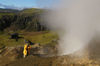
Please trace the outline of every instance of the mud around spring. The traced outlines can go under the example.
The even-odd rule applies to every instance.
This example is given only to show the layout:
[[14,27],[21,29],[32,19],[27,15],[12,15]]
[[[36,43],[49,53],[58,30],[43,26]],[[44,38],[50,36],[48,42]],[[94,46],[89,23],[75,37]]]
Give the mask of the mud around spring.
[[39,48],[31,49],[32,50],[31,52],[32,54],[25,58],[23,58],[23,53],[22,55],[23,47],[19,47],[21,46],[17,47],[6,47],[2,53],[0,55],[1,55],[0,60],[0,66],[100,66],[100,65],[99,61],[91,59],[90,60],[88,56],[81,57],[83,58],[78,57],[74,57],[73,55],[60,56],[56,56],[56,47],[45,46],[38,49]]
[[34,56],[29,56],[29,57],[21,59],[19,59],[10,63],[5,65],[6,66],[100,66],[99,62],[87,59],[72,59],[72,58],[67,56],[57,57],[46,57],[46,58]]

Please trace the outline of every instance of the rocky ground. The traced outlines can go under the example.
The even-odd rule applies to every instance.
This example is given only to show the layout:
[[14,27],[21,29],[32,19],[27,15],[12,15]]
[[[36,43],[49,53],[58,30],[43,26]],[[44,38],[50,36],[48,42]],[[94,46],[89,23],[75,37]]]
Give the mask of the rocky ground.
[[93,59],[89,58],[88,53],[83,57],[81,57],[73,56],[73,54],[64,56],[58,56],[56,55],[57,51],[56,52],[56,47],[52,47],[48,46],[39,47],[39,45],[36,45],[34,46],[38,48],[36,48],[32,47],[31,55],[27,56],[29,57],[23,58],[23,53],[22,55],[23,49],[23,47],[19,46],[15,47],[17,48],[13,47],[6,47],[1,51],[0,56],[0,66],[100,66],[100,64],[98,60]]
[[[56,54],[56,50],[55,47],[52,46],[50,47],[50,46],[41,46],[39,44],[35,44],[34,46],[31,46],[31,51],[30,52],[31,54],[28,57],[23,59],[23,46],[17,46],[17,47],[5,47],[5,48],[3,48],[0,50],[0,66],[8,66],[10,64],[20,61],[24,62],[23,64],[26,63],[26,61],[32,62],[33,61],[36,60],[36,62],[38,62],[38,60],[41,60],[42,61],[41,59],[43,59],[45,57],[45,60],[47,57],[54,56]],[[14,66],[18,66],[18,65],[14,65]],[[32,60],[32,59],[34,59]],[[30,59],[30,60],[29,59]],[[25,61],[24,60],[25,60]],[[44,60],[43,60],[44,61]],[[22,66],[22,65],[21,65]]]

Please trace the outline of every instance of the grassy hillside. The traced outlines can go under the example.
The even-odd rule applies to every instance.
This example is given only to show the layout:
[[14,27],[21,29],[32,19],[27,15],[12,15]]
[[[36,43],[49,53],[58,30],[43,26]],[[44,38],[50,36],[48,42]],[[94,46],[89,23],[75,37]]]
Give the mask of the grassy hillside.
[[42,22],[40,18],[40,17],[43,12],[43,10],[41,9],[33,8],[29,8],[31,9],[26,9],[18,11],[18,10],[3,9],[0,9],[0,31],[8,31],[6,32],[11,31],[21,30],[34,31],[41,31],[45,30],[45,27],[44,26],[40,24]]
[[25,9],[21,11],[21,14],[25,14],[25,13],[29,14],[36,13],[42,13],[44,11],[42,9],[32,8],[28,9]]

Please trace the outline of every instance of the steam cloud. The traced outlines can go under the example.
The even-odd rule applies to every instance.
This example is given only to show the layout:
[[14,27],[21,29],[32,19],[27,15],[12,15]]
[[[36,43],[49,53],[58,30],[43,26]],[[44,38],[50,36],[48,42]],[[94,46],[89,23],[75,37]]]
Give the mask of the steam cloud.
[[47,24],[49,28],[55,31],[57,31],[60,39],[59,42],[59,54],[61,55],[65,55],[73,53],[79,50],[83,49],[88,45],[90,41],[96,34],[97,33],[100,31],[100,0],[60,0],[60,2],[55,5],[56,6],[50,8],[52,12],[48,13],[48,16],[46,13],[46,18],[45,16],[46,21],[45,23]]

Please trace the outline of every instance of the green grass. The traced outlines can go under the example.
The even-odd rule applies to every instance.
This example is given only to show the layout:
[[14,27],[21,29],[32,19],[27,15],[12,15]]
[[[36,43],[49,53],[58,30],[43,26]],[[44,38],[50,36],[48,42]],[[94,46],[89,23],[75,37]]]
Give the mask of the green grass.
[[[34,43],[40,43],[41,45],[45,45],[49,44],[54,45],[57,43],[52,41],[53,40],[54,40],[58,38],[57,34],[52,32],[42,32],[44,33],[40,32],[20,32],[24,34],[23,35],[19,35],[25,38],[26,39],[30,40]],[[13,39],[9,39],[10,35],[4,34],[0,34],[0,44],[7,46],[13,46],[24,45],[24,39],[19,39],[19,41],[17,42]]]
[[35,8],[31,8],[29,9],[25,9],[20,12],[20,16],[21,15],[33,16],[33,13],[35,16],[35,14],[39,15],[44,12],[42,11],[44,10]]
[[11,15],[12,16],[16,14],[13,13],[0,13],[0,18],[5,15]]
[[0,43],[6,46],[11,46],[22,45],[23,43],[23,39],[21,39],[17,42],[13,39],[9,39],[10,36],[8,35],[3,34],[5,35],[0,35]]
[[33,13],[38,12],[42,12],[42,10],[41,9],[33,8],[29,8],[31,9],[26,9],[21,12],[22,13]]
[[14,13],[0,13],[0,15],[14,15]]
[[31,37],[28,36],[24,37],[36,43],[41,43],[39,44],[44,45],[52,43],[54,43],[51,41],[57,39],[57,35],[54,33],[45,33],[43,34],[36,35],[34,36],[29,36]]

